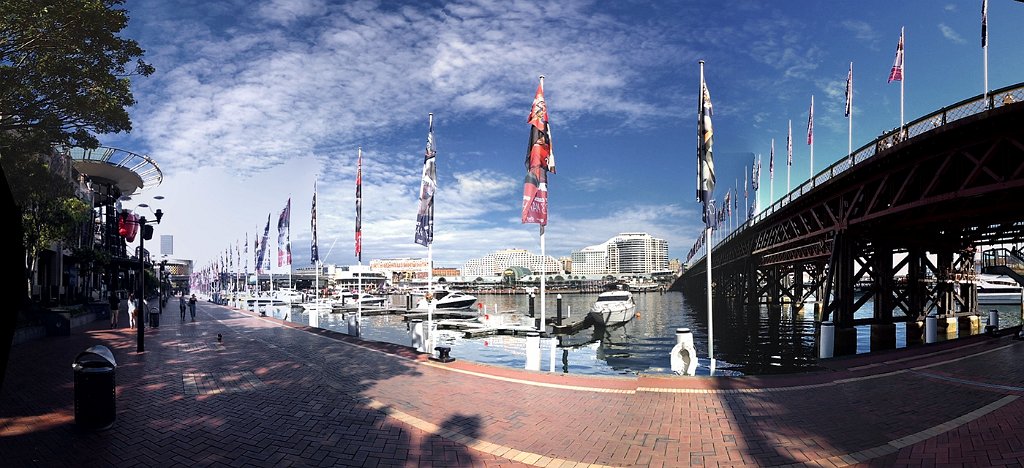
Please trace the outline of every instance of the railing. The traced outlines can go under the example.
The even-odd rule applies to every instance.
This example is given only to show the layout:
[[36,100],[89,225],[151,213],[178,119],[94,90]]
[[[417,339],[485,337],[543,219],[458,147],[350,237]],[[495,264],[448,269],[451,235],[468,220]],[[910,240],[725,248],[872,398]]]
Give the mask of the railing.
[[[1014,103],[1024,103],[1024,83],[1019,83],[990,92],[987,99],[980,95],[964,100],[917,119],[905,125],[902,130],[902,136],[899,128],[884,133],[874,140],[839,160],[817,174],[811,179],[794,189],[767,208],[737,227],[727,236],[715,244],[713,248],[726,243],[746,229],[765,219],[796,199],[858,164],[871,158],[878,152],[889,148],[896,144],[907,141],[944,125],[993,108]],[[700,263],[705,258],[701,257],[692,264]]]
[[68,155],[72,160],[81,161],[93,161],[106,163],[118,167],[123,167],[137,174],[143,182],[142,189],[151,189],[161,184],[163,176],[162,172],[156,162],[147,155],[142,155],[121,149],[109,147],[100,147],[93,149],[88,149],[80,147],[59,147],[58,151]]

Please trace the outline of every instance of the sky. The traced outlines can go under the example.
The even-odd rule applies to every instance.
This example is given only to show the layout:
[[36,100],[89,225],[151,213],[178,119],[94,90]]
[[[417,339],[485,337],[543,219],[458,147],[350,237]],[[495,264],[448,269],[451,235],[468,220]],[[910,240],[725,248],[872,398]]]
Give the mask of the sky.
[[[716,200],[732,187],[742,194],[754,155],[761,154],[761,207],[810,178],[807,114],[814,98],[814,173],[846,156],[850,122],[854,150],[900,124],[900,82],[887,83],[902,27],[905,31],[904,114],[907,122],[983,92],[985,71],[981,41],[981,0],[824,2],[815,0],[702,2],[690,1],[526,1],[510,0],[420,1],[240,0],[125,0],[131,21],[121,35],[138,41],[156,72],[133,80],[132,132],[100,137],[101,144],[151,156],[163,171],[163,182],[133,195],[125,208],[144,203],[165,213],[155,235],[173,235],[175,259],[191,259],[199,269],[238,249],[253,264],[253,242],[270,220],[270,239],[276,239],[278,216],[291,200],[290,237],[294,268],[309,266],[312,198],[316,185],[318,246],[323,263],[354,266],[355,182],[357,152],[362,148],[362,264],[378,258],[433,258],[436,267],[461,267],[465,261],[508,247],[541,253],[539,226],[520,222],[530,106],[542,74],[558,173],[548,175],[549,218],[544,237],[545,253],[557,258],[625,232],[645,232],[669,242],[669,258],[683,260],[704,227],[696,197],[696,134],[701,62],[713,105]],[[988,9],[988,86],[993,90],[1023,81],[1024,2],[991,0]],[[437,158],[434,241],[429,249],[413,242],[429,112],[433,113]],[[853,62],[853,120],[844,117],[846,80]],[[792,122],[793,166],[786,166],[787,129]],[[775,151],[774,183],[769,180],[768,161],[773,138]]]

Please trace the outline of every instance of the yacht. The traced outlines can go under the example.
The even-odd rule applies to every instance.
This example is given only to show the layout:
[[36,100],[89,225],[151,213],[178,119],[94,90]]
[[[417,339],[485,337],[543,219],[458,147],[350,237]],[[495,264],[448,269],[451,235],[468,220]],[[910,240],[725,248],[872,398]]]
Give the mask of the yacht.
[[636,306],[631,292],[627,290],[613,290],[600,293],[589,311],[589,315],[598,325],[607,326],[626,322],[634,318]]
[[977,274],[977,288],[978,304],[983,305],[1006,304],[1022,304],[1022,292],[1024,288],[1012,278],[1005,275],[983,274]]
[[[472,307],[477,301],[477,297],[472,295],[457,291],[451,291],[442,289],[433,291],[433,300],[435,309],[442,309],[451,310],[466,309]],[[424,297],[421,297],[417,303],[416,308],[425,310],[429,307]]]

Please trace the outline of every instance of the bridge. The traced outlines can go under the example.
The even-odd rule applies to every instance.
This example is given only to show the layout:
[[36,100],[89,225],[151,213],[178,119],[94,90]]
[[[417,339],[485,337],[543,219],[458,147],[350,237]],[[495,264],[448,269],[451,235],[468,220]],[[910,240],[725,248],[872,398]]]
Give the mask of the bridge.
[[[920,337],[926,316],[935,315],[940,327],[955,330],[957,325],[978,326],[974,265],[979,247],[1024,242],[1024,82],[948,106],[880,137],[836,162],[712,245],[712,292],[715,299],[733,299],[748,304],[814,306],[816,322],[831,320],[835,326],[835,355],[856,353],[856,325],[871,325],[871,350],[896,348],[896,322],[907,322],[908,342]],[[671,288],[697,296],[706,293],[706,256],[692,264]],[[872,317],[856,319],[853,314],[872,300]]]

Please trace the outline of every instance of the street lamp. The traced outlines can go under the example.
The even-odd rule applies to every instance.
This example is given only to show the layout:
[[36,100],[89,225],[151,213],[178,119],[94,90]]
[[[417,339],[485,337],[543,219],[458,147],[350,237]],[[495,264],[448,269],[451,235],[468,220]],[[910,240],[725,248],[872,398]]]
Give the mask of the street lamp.
[[[138,305],[139,315],[136,319],[137,333],[137,352],[144,352],[144,344],[145,312],[142,308],[145,295],[145,254],[144,241],[152,238],[153,232],[153,227],[151,223],[159,224],[162,218],[163,214],[162,210],[158,208],[154,213],[155,221],[148,221],[145,216],[139,216],[136,222],[139,228],[139,274]],[[132,222],[127,220],[127,214],[124,210],[122,213],[124,225]],[[120,232],[121,235],[127,237],[128,231],[123,228]],[[149,208],[149,205],[142,203],[137,206],[141,208]],[[163,199],[162,195],[154,198],[159,199]]]

